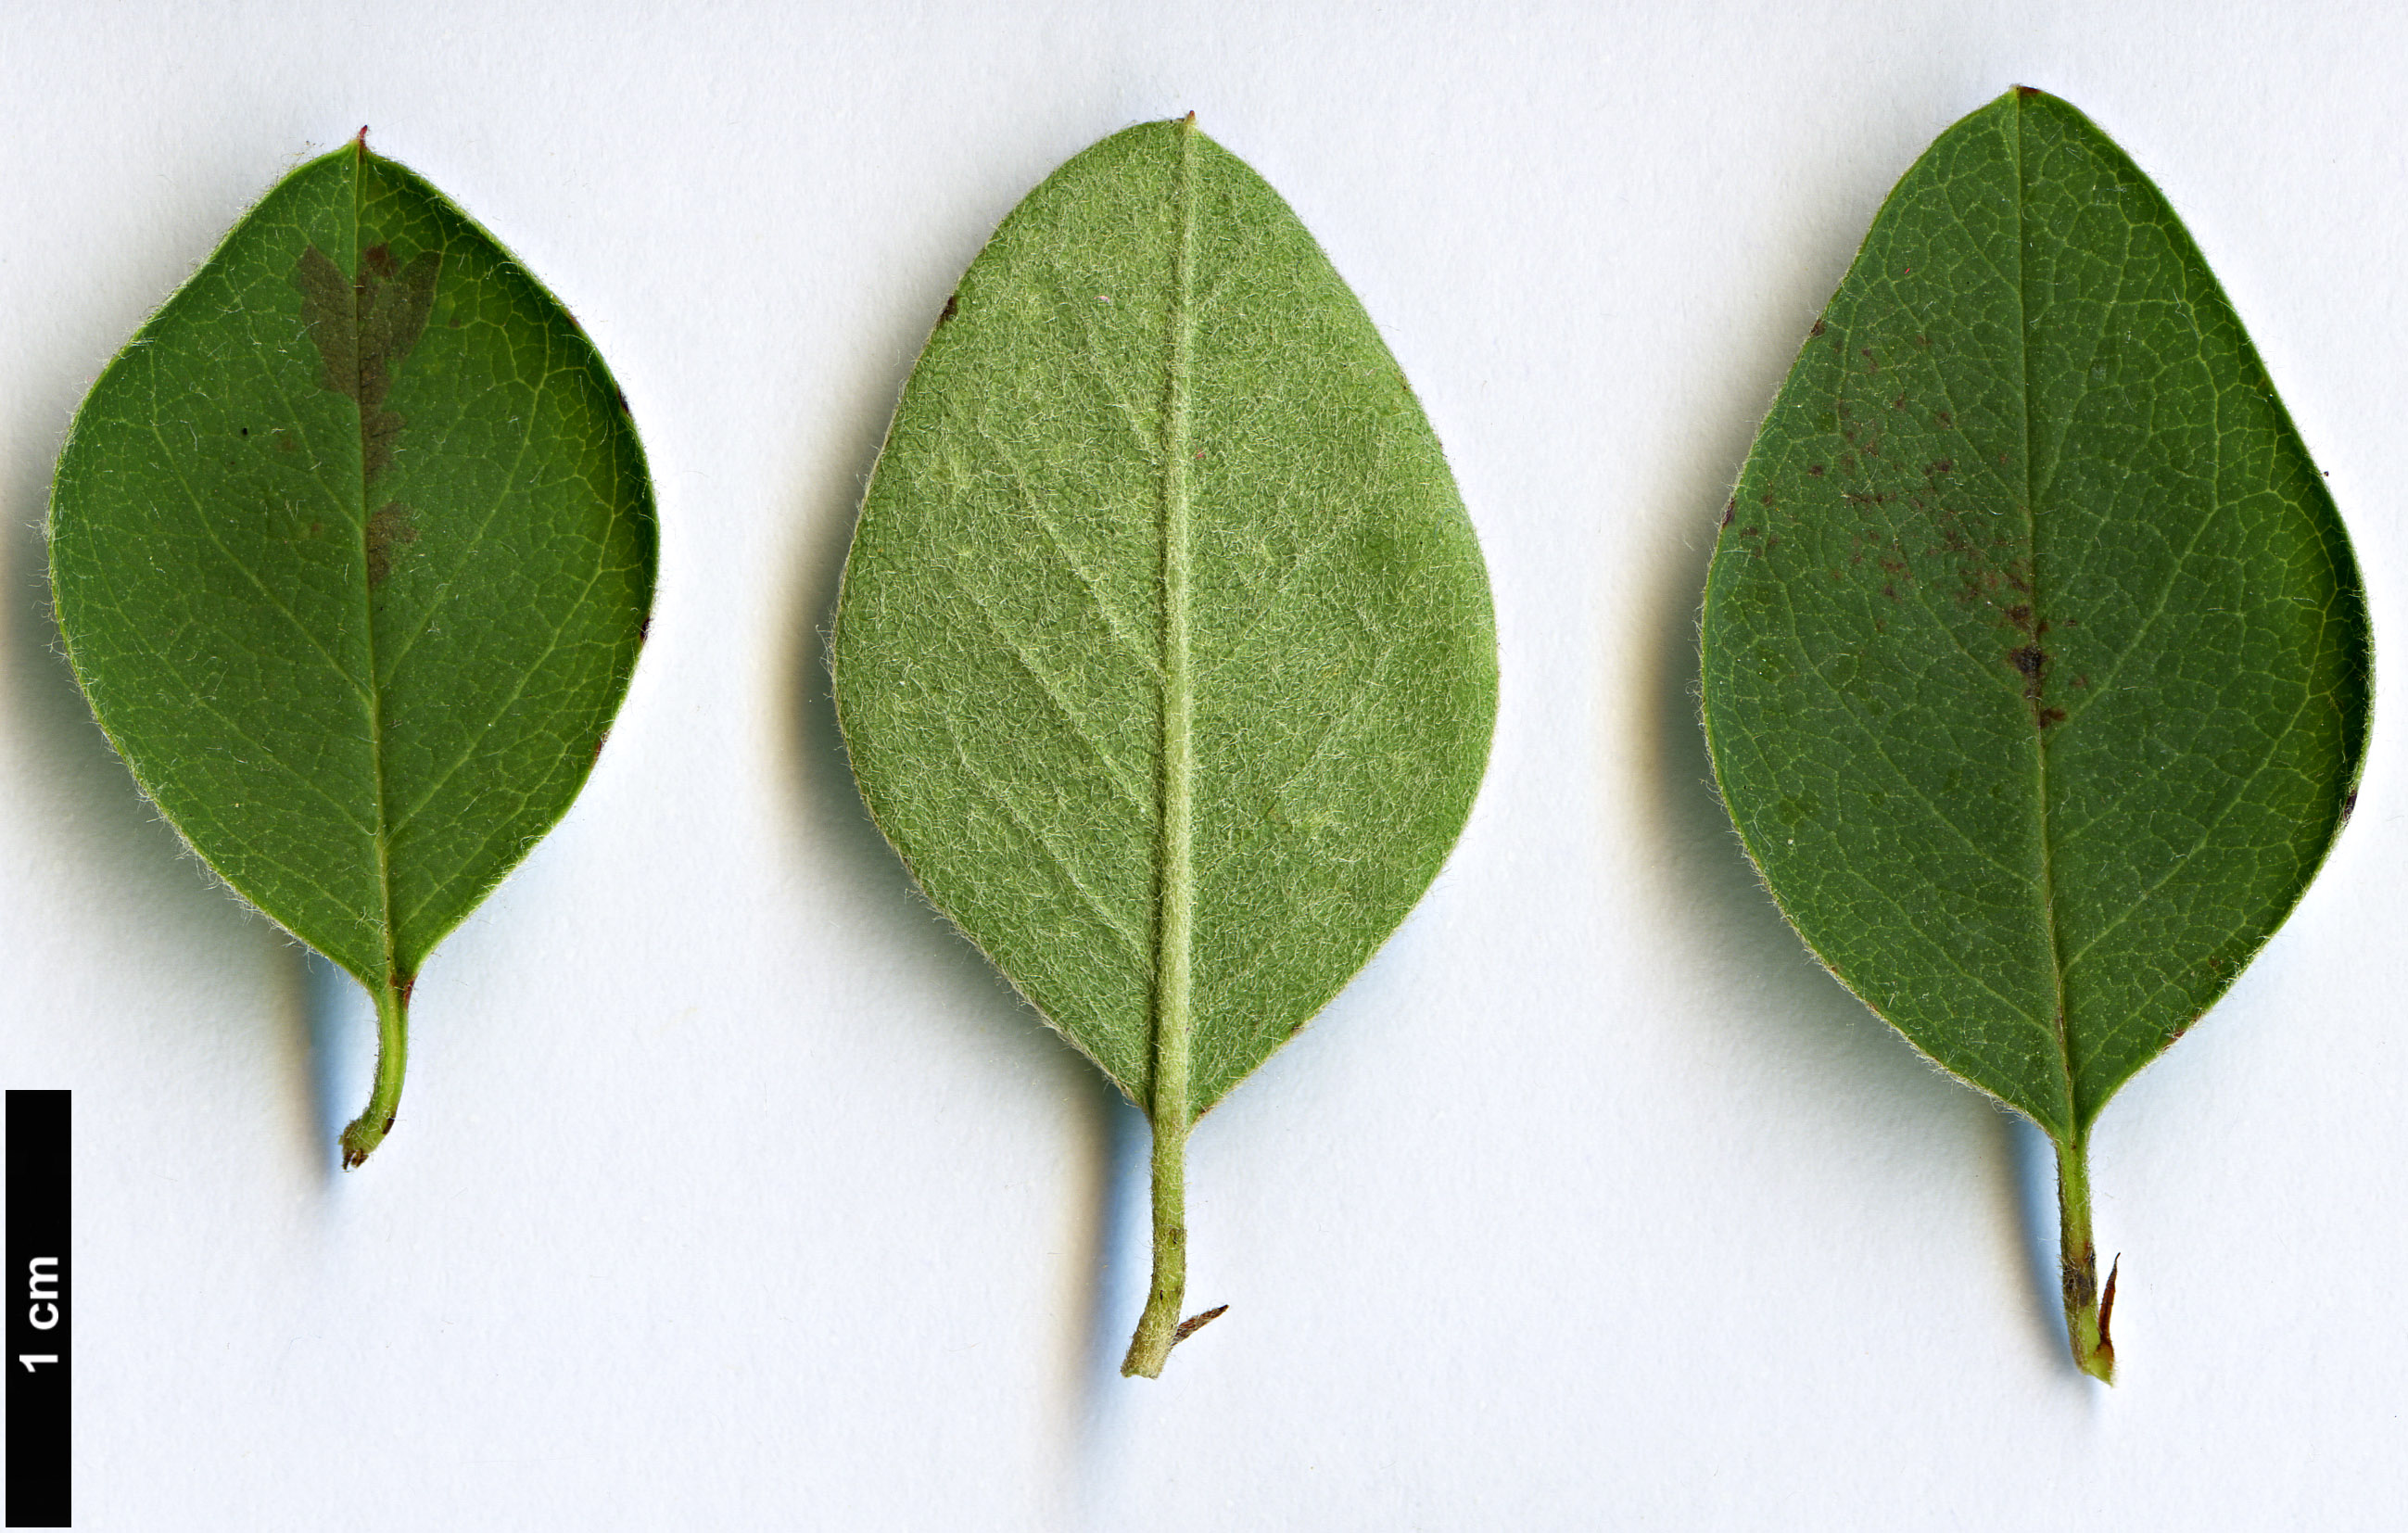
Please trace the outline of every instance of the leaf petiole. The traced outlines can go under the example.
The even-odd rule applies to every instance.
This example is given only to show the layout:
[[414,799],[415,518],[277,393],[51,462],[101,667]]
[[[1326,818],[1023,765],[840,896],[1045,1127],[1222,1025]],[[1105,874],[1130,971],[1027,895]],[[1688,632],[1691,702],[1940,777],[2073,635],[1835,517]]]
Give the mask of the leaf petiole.
[[1173,1346],[1192,1329],[1182,1325],[1186,1272],[1183,1178],[1184,1153],[1188,1125],[1183,1122],[1172,1125],[1156,1122],[1152,1164],[1153,1236],[1153,1276],[1148,1299],[1123,1366],[1123,1376],[1158,1378]]
[[2082,1132],[2071,1140],[2057,1141],[2060,1214],[2060,1268],[2062,1293],[2070,1343],[2074,1361],[2084,1372],[2111,1385],[2114,1379],[2114,1354],[2110,1329],[2116,1274],[2112,1267],[2102,1292],[2097,1273],[2087,1161],[2087,1135]]
[[379,1054],[374,1086],[367,1107],[341,1134],[342,1164],[346,1170],[356,1168],[379,1146],[394,1123],[407,1064],[408,1003],[412,981],[391,981],[374,990],[379,1027]]

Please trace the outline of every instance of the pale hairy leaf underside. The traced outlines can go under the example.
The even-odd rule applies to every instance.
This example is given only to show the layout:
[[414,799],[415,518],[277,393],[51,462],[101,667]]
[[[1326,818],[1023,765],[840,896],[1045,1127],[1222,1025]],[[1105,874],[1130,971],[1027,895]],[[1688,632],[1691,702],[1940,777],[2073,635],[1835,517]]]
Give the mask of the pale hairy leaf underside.
[[1394,359],[1312,237],[1262,179],[1185,122],[1156,122],[1119,133],[1069,162],[1019,205],[962,279],[912,375],[872,481],[847,566],[834,645],[837,702],[867,803],[925,890],[1039,1009],[1140,1105],[1153,1103],[1155,1023],[1183,1009],[1193,1037],[1190,1102],[1200,1112],[1286,1040],[1352,977],[1426,889],[1463,824],[1485,761],[1497,692],[1494,628],[1484,563],[1438,443]]

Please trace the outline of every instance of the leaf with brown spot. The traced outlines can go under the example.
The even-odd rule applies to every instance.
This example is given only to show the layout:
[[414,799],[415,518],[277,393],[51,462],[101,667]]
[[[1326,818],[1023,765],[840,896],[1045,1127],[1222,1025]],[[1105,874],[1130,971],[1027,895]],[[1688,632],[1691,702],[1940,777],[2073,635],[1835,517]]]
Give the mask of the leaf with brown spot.
[[[1878,1013],[1947,1069],[2030,1116],[2058,1147],[2070,1329],[2082,1366],[2105,1378],[2114,1359],[2091,1249],[2086,1151],[2091,1126],[2114,1092],[2220,995],[2300,898],[2347,813],[2366,742],[2372,652],[2362,585],[2337,510],[2229,304],[2163,195],[2100,130],[2061,100],[2017,91],[1951,127],[1898,184],[1814,332],[1832,341],[1803,348],[1742,471],[1737,493],[1772,506],[1767,537],[1720,537],[1702,618],[1704,720],[1722,795],[1770,890],[1812,948]],[[1888,417],[1885,453],[1845,454],[1839,424],[1902,397],[1940,407]],[[1903,567],[1863,568],[1847,557],[1870,518]]]
[[100,722],[141,785],[208,865],[263,911],[363,981],[378,1004],[381,1048],[374,1100],[343,1138],[347,1165],[365,1157],[389,1126],[400,1091],[408,996],[425,956],[567,809],[625,689],[651,597],[655,552],[652,494],[641,451],[607,369],[558,304],[493,238],[423,179],[357,143],[302,166],[269,193],[105,371],[79,411],[56,470],[50,524],[55,604],[70,659]]

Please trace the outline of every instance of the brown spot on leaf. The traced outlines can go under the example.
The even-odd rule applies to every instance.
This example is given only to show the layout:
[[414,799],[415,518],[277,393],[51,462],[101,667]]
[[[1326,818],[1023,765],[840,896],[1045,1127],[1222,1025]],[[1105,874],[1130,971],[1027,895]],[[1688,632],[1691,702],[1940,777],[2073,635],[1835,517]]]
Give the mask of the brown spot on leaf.
[[365,251],[357,279],[347,280],[331,257],[313,243],[302,255],[294,278],[303,296],[303,320],[322,360],[321,386],[353,400],[360,413],[364,481],[373,481],[387,466],[404,423],[399,413],[384,408],[395,369],[423,335],[431,314],[441,261],[439,251],[423,251],[406,265],[397,262],[384,244]]
[[2042,676],[2047,657],[2037,643],[2023,645],[2010,654],[2010,663],[2031,682],[2037,683]]
[[948,298],[939,315],[938,322],[941,324],[954,317],[959,309],[959,296],[957,292]]
[[1806,471],[1810,477],[1821,478],[1826,474],[1826,466],[1819,464],[1809,465]]
[[1935,419],[1938,424],[1944,428],[1953,428],[1953,413],[1946,410],[1935,411]]
[[1814,322],[1810,332],[1810,338],[1822,337],[1825,333],[1828,327],[1824,319],[1818,317]]
[[1719,522],[1719,526],[1726,527],[1730,525],[1735,518],[1736,499],[1734,495],[1727,503]]
[[2341,809],[2340,817],[2342,824],[2346,824],[2354,812],[2358,796],[2358,791],[2354,788],[2346,795]]
[[410,509],[398,501],[388,503],[369,518],[364,532],[368,579],[371,588],[380,587],[390,576],[398,549],[417,541],[420,536]]
[[2065,710],[2053,707],[2040,709],[2036,716],[2038,726],[2043,729],[2064,721],[2067,716]]

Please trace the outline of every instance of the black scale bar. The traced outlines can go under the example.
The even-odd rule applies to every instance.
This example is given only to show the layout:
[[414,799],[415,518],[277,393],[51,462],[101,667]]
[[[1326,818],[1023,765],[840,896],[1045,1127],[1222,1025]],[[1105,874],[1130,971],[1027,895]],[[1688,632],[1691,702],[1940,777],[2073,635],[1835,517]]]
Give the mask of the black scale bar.
[[70,1246],[70,1092],[7,1090],[6,1094],[6,1519],[8,1528],[70,1526],[71,1327]]

